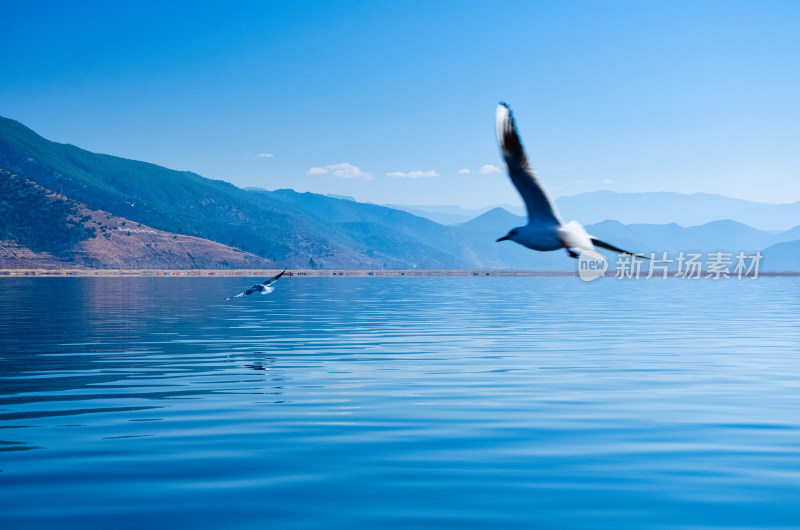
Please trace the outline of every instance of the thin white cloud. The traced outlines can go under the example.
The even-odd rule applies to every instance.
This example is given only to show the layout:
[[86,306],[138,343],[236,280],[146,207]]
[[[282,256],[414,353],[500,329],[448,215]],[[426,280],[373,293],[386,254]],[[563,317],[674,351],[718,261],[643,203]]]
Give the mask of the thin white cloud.
[[360,168],[348,163],[333,164],[325,167],[336,176],[342,178],[360,178],[364,180],[369,180],[373,176],[369,173],[362,172]]
[[603,179],[602,182],[604,184],[612,184],[615,182],[611,179],[605,178],[607,179]]
[[364,180],[370,180],[373,174],[364,172],[359,168],[349,163],[340,163],[324,166],[326,167],[312,167],[307,171],[307,175],[318,175],[330,173],[336,177],[348,179],[357,178]]
[[257,157],[266,158],[273,158],[274,156],[274,154],[270,153],[260,153],[256,155]]
[[400,172],[400,171],[388,173],[385,175],[392,177],[415,178],[432,177],[436,177],[440,175],[434,170],[432,169],[428,171],[419,170],[408,172]]
[[500,168],[494,165],[488,164],[483,166],[482,166],[479,171],[481,174],[500,173]]
[[471,173],[471,170],[467,168],[463,168],[458,171],[459,174],[467,174]]

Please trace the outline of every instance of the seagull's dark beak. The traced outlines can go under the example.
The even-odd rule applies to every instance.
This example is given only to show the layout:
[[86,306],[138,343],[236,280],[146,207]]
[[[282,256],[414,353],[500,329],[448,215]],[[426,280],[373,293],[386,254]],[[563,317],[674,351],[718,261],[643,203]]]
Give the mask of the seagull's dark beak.
[[509,239],[509,237],[508,236],[504,236],[500,238],[495,241],[498,242],[504,241]]

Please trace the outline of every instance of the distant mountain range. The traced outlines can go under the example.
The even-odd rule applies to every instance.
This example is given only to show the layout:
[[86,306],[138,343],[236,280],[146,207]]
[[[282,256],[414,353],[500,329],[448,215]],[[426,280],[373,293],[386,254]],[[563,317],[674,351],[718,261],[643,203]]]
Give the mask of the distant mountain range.
[[517,207],[510,205],[499,205],[473,209],[469,209],[454,205],[444,205],[440,206],[430,205],[409,205],[385,204],[387,207],[404,211],[422,217],[429,219],[441,224],[448,225],[458,225],[469,221],[488,211],[498,207],[515,214],[523,216],[525,212],[524,207]]
[[[678,254],[700,253],[705,256],[710,252],[727,252],[734,256],[740,252],[752,255],[757,251],[762,253],[761,270],[778,271],[800,270],[800,226],[781,232],[771,232],[759,230],[735,221],[722,220],[691,227],[682,227],[675,223],[665,224],[623,224],[617,221],[605,221],[584,226],[590,234],[627,250],[648,256],[653,252],[660,259],[665,251],[669,259],[675,259]],[[527,222],[526,218],[512,214],[500,208],[495,208],[458,228],[472,232],[476,240],[485,240],[513,226],[521,226]],[[560,262],[561,252],[537,253],[537,265],[544,264],[544,268],[556,267]],[[495,255],[499,261],[517,264],[519,259],[526,259],[527,256],[507,255],[500,244],[488,255]],[[616,262],[616,256],[609,255],[612,268]],[[514,249],[522,247],[513,244]],[[526,255],[530,252],[522,248]]]
[[[364,269],[387,268],[453,269],[472,268],[516,268],[546,270],[574,270],[576,265],[564,252],[537,253],[509,242],[495,243],[509,228],[525,224],[525,219],[500,208],[472,212],[455,207],[389,207],[356,202],[350,197],[336,197],[283,190],[240,189],[228,183],[141,162],[88,152],[74,146],[49,142],[18,122],[0,117],[0,267],[74,266],[128,268],[345,268]],[[800,270],[800,229],[777,230],[793,222],[793,205],[764,205],[717,196],[668,194],[620,194],[597,192],[559,199],[558,204],[565,218],[579,220],[596,236],[633,251],[763,251],[765,270]],[[724,212],[748,215],[773,231],[760,230],[733,220],[713,221],[685,228],[675,222]],[[643,224],[646,216],[664,218],[674,222]],[[408,212],[422,208],[430,210],[416,215]],[[613,212],[614,221],[601,211]],[[425,217],[438,216],[440,223]]]
[[[556,204],[565,221],[578,220],[583,224],[591,224],[613,219],[624,224],[666,224],[675,223],[685,227],[696,226],[723,219],[736,221],[765,231],[782,231],[800,225],[800,202],[781,204],[762,203],[705,193],[685,194],[670,192],[624,193],[608,191],[596,191],[555,199]],[[523,206],[501,205],[479,209],[465,209],[458,206],[404,205],[385,205],[405,211],[448,225],[461,224],[496,207],[500,207],[517,215],[525,215]]]
[[625,224],[639,223],[656,224],[675,223],[685,227],[696,226],[719,220],[732,220],[761,230],[782,231],[800,225],[800,202],[781,204],[762,203],[705,193],[685,194],[669,192],[621,193],[610,191],[598,191],[559,198],[556,203],[562,215],[565,219],[576,219],[586,225],[607,220],[615,220]]

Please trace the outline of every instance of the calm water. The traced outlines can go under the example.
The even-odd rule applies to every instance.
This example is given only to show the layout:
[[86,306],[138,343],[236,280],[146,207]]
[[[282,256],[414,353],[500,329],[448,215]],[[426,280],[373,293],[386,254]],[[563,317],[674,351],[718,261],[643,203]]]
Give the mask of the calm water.
[[587,285],[574,278],[289,278],[279,281],[273,294],[226,302],[222,299],[250,285],[250,279],[52,279],[0,279],[0,528],[291,528],[800,527],[800,280],[785,278],[709,281],[604,279]]

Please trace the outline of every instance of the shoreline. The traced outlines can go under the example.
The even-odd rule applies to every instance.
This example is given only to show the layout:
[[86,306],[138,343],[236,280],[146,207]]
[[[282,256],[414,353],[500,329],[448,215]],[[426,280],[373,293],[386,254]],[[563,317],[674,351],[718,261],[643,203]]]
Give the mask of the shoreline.
[[[197,269],[193,270],[175,269],[0,269],[0,278],[7,277],[167,277],[171,278],[202,277],[269,277],[278,273],[283,269],[251,269],[215,270]],[[496,270],[486,269],[464,270],[321,270],[287,269],[287,276],[298,277],[337,277],[341,278],[352,277],[578,277],[578,270],[545,271],[535,270]],[[760,271],[757,276],[774,277],[800,277],[800,272],[796,271],[771,272]],[[605,277],[614,277],[616,271],[607,271]],[[669,276],[674,278],[674,271],[670,271]]]
[[[266,277],[273,276],[284,269],[193,269],[189,270],[183,269],[0,269],[0,278],[5,277],[212,277]],[[287,269],[287,276],[300,277],[451,277],[510,276],[577,276],[577,271],[494,270],[485,269],[477,270],[353,270],[341,269],[329,270]]]

